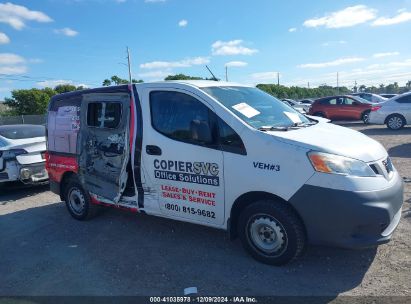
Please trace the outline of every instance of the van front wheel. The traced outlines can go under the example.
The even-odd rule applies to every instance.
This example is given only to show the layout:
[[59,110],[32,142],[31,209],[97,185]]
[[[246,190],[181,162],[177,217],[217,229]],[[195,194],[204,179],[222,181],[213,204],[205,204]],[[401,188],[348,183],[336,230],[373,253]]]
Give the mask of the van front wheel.
[[83,188],[77,180],[72,179],[65,188],[64,193],[64,197],[67,208],[72,217],[78,220],[84,220],[89,219],[96,215],[99,206],[97,206],[91,203],[91,199],[89,195]]
[[301,221],[292,208],[284,203],[266,200],[253,203],[244,209],[240,216],[238,223],[239,236],[245,249],[257,260],[263,263],[277,266],[286,264],[302,254],[306,241],[304,226]]

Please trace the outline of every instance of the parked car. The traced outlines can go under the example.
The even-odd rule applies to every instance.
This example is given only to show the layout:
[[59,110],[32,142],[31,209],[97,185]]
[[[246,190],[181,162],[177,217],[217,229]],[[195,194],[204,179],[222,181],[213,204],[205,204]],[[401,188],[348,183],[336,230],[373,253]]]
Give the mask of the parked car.
[[381,96],[388,99],[392,98],[398,95],[399,94],[378,94]]
[[304,104],[299,102],[292,99],[283,99],[281,100],[287,103],[295,109],[299,111],[299,112],[304,114],[309,112],[310,106],[311,105]]
[[303,104],[307,104],[311,105],[315,100],[313,99],[304,99],[297,101]]
[[341,96],[333,96],[321,98],[316,100],[311,106],[309,113],[309,115],[318,116],[330,119],[331,120],[361,120],[365,123],[368,123],[369,115],[371,110],[372,104],[367,101],[357,97],[348,95],[343,95]]
[[357,96],[368,101],[372,103],[379,103],[383,102],[387,100],[388,99],[376,94],[370,93],[360,92],[362,93],[354,93],[349,95],[356,96]]
[[15,181],[20,181],[27,184],[42,184],[48,182],[48,174],[45,168],[45,153],[46,149],[45,134],[45,127],[38,125],[4,125],[0,127],[0,182]]
[[389,129],[396,130],[400,129],[406,125],[411,123],[411,92],[396,96],[383,103],[379,105],[374,105],[371,110],[369,122],[375,124],[386,124]]
[[403,201],[403,184],[384,147],[376,141],[359,132],[329,123],[324,119],[307,117],[270,95],[254,87],[225,82],[207,81],[176,81],[114,86],[70,92],[52,97],[48,111],[48,143],[47,166],[49,170],[51,190],[60,195],[72,217],[78,220],[85,220],[95,215],[101,205],[227,230],[232,238],[239,237],[245,249],[256,259],[267,264],[282,265],[298,257],[308,243],[333,245],[348,248],[368,247],[388,242],[400,220]]

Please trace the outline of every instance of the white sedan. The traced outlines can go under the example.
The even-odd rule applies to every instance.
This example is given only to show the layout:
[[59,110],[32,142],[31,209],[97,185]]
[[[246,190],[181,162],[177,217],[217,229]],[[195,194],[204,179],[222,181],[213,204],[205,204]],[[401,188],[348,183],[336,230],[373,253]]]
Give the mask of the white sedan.
[[389,129],[396,130],[400,129],[408,124],[411,124],[411,91],[398,96],[394,97],[383,103],[373,106],[370,113],[369,119],[369,123],[374,124],[386,124]]
[[0,183],[10,181],[20,181],[27,184],[41,184],[48,181],[48,174],[45,168],[45,153],[46,149],[45,130],[45,126],[35,125],[4,125],[0,127]]

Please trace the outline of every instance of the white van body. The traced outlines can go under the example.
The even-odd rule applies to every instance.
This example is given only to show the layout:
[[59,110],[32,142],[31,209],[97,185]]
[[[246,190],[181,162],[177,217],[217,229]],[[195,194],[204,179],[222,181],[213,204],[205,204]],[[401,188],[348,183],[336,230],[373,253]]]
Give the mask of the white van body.
[[[152,215],[228,230],[232,237],[239,236],[247,250],[257,259],[263,262],[276,265],[284,264],[300,254],[306,243],[327,244],[342,247],[365,247],[388,242],[400,219],[403,196],[403,183],[381,144],[358,132],[332,124],[321,118],[304,116],[275,98],[255,88],[233,83],[209,81],[171,81],[87,90],[59,95],[52,99],[49,105],[47,166],[52,190],[60,194],[72,216],[78,219],[86,219],[95,203],[125,208]],[[263,124],[282,120],[287,126]],[[63,128],[57,121],[74,121]],[[103,113],[115,113],[110,117]]]

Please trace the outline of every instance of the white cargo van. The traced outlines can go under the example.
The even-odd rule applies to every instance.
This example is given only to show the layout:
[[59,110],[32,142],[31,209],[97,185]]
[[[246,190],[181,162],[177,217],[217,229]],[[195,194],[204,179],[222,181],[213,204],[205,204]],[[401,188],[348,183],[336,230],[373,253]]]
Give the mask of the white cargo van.
[[100,205],[112,206],[129,210],[228,230],[232,238],[239,236],[246,250],[256,259],[268,264],[281,265],[300,255],[307,243],[326,244],[343,247],[366,247],[387,242],[400,221],[403,198],[403,184],[386,151],[379,143],[358,132],[328,123],[326,119],[305,116],[282,102],[256,88],[230,83],[207,81],[176,81],[115,86],[67,93],[51,98],[48,114],[48,146],[47,165],[52,190],[59,194],[73,217],[82,220],[90,217]]

